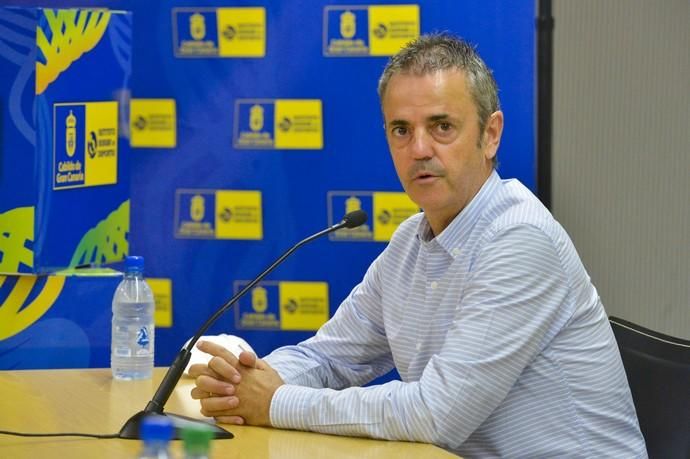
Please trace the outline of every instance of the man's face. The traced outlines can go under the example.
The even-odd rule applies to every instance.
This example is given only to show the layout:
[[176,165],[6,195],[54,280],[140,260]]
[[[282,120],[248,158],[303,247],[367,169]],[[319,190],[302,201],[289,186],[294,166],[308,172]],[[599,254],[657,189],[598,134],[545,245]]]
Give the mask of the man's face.
[[382,100],[387,139],[396,171],[405,190],[412,200],[424,210],[435,234],[443,230],[476,194],[492,171],[492,159],[496,153],[502,130],[503,122],[502,112],[496,112],[487,120],[485,131],[480,139],[477,109],[469,91],[464,72],[456,70],[445,70],[422,76],[406,74],[396,74],[390,79]]

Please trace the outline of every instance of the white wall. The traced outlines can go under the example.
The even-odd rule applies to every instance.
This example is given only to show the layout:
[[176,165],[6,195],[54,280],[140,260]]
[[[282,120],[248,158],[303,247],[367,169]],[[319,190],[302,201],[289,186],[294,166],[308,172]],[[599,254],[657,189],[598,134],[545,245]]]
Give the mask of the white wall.
[[608,313],[678,337],[690,338],[690,0],[554,0],[554,98],[552,202],[554,214],[570,234],[598,289]]

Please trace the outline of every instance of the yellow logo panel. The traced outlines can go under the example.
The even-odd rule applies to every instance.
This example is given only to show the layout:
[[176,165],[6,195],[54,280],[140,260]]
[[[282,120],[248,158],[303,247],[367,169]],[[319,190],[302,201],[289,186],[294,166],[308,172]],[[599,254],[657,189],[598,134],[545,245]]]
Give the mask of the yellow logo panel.
[[233,136],[233,146],[237,149],[323,149],[323,126],[322,101],[318,99],[237,99],[235,105]]
[[[264,281],[252,289],[251,294],[243,297],[235,307],[235,326],[240,329],[271,330],[304,330],[315,331],[329,319],[329,291],[327,282],[311,281],[302,282],[292,281]],[[237,292],[248,284],[248,281],[235,281],[233,291]]]
[[175,99],[130,99],[130,146],[135,147],[174,148],[176,145],[176,103]]
[[154,295],[155,301],[154,322],[156,327],[163,328],[167,328],[172,327],[173,323],[172,287],[172,281],[168,278],[146,278],[146,281],[149,285]]
[[259,7],[257,8],[219,8],[217,12],[219,51],[219,57],[264,57],[266,45],[266,13],[265,8]]
[[419,37],[420,31],[420,14],[418,5],[378,5],[369,7],[369,34],[370,52],[372,56],[386,56],[395,54],[407,43]]
[[420,31],[420,5],[410,4],[408,5],[357,5],[351,6],[329,5],[324,8],[323,19],[323,54],[327,56],[389,56],[395,54],[407,43],[419,37]]
[[316,330],[329,319],[328,284],[324,282],[280,282],[279,291],[281,330]]
[[55,104],[53,108],[53,190],[113,184],[117,183],[118,141],[118,103],[113,101],[103,102],[63,103]]
[[336,241],[369,241],[384,242],[389,240],[399,225],[406,219],[420,211],[419,207],[403,192],[339,191],[329,191],[327,196],[328,210],[328,220],[330,225],[338,223],[344,214],[357,210],[363,210],[369,215],[369,219],[365,224],[353,229],[342,229],[329,234],[329,239]]
[[266,44],[266,10],[262,7],[232,7],[224,8],[194,7],[172,8],[173,43],[175,57],[222,57],[252,57],[259,58],[265,56]]
[[321,100],[276,100],[275,105],[275,147],[279,149],[299,148],[310,149],[323,149],[322,108]]
[[393,233],[402,222],[411,216],[419,212],[419,206],[412,201],[406,193],[400,192],[375,192],[373,195],[373,218],[375,219],[373,237],[375,241],[389,241]]
[[216,238],[239,239],[254,239],[259,240],[263,238],[262,225],[262,210],[261,193],[258,191],[235,191],[219,190],[216,194]]
[[86,115],[87,150],[86,159],[86,186],[113,184],[117,183],[117,159],[118,117],[118,102],[93,102],[86,105]]
[[176,238],[215,239],[244,239],[255,240],[263,238],[262,196],[260,191],[248,190],[212,190],[181,189],[176,190],[174,224]]

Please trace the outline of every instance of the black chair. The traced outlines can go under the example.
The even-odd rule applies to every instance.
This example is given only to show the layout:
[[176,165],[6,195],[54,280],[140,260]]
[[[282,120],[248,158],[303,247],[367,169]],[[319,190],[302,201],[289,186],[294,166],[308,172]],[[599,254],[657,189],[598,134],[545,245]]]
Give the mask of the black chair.
[[690,341],[672,337],[650,330],[625,320],[613,317],[609,319],[619,347],[636,409],[641,430],[646,442],[649,458],[669,458],[690,459]]

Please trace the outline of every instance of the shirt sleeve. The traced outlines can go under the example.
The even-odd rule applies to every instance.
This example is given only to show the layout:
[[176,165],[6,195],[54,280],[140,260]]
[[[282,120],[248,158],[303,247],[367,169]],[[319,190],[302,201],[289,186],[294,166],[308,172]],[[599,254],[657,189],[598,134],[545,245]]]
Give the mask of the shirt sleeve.
[[364,384],[390,371],[393,367],[393,361],[384,329],[380,306],[381,296],[378,270],[385,251],[371,265],[360,284],[354,288],[329,321],[321,327],[315,336],[295,346],[281,347],[263,359],[275,369],[286,383],[290,384],[315,388],[328,388],[337,389]]
[[568,282],[554,243],[543,231],[530,225],[517,225],[498,232],[483,246],[475,257],[465,289],[458,303],[453,321],[440,352],[431,357],[419,381],[409,382],[394,381],[373,387],[354,387],[338,390],[299,386],[290,383],[280,387],[274,396],[270,411],[273,426],[338,434],[433,443],[453,449],[458,447],[479,427],[504,399],[525,368],[552,338],[549,334],[567,320],[569,308],[564,306],[569,291]]

